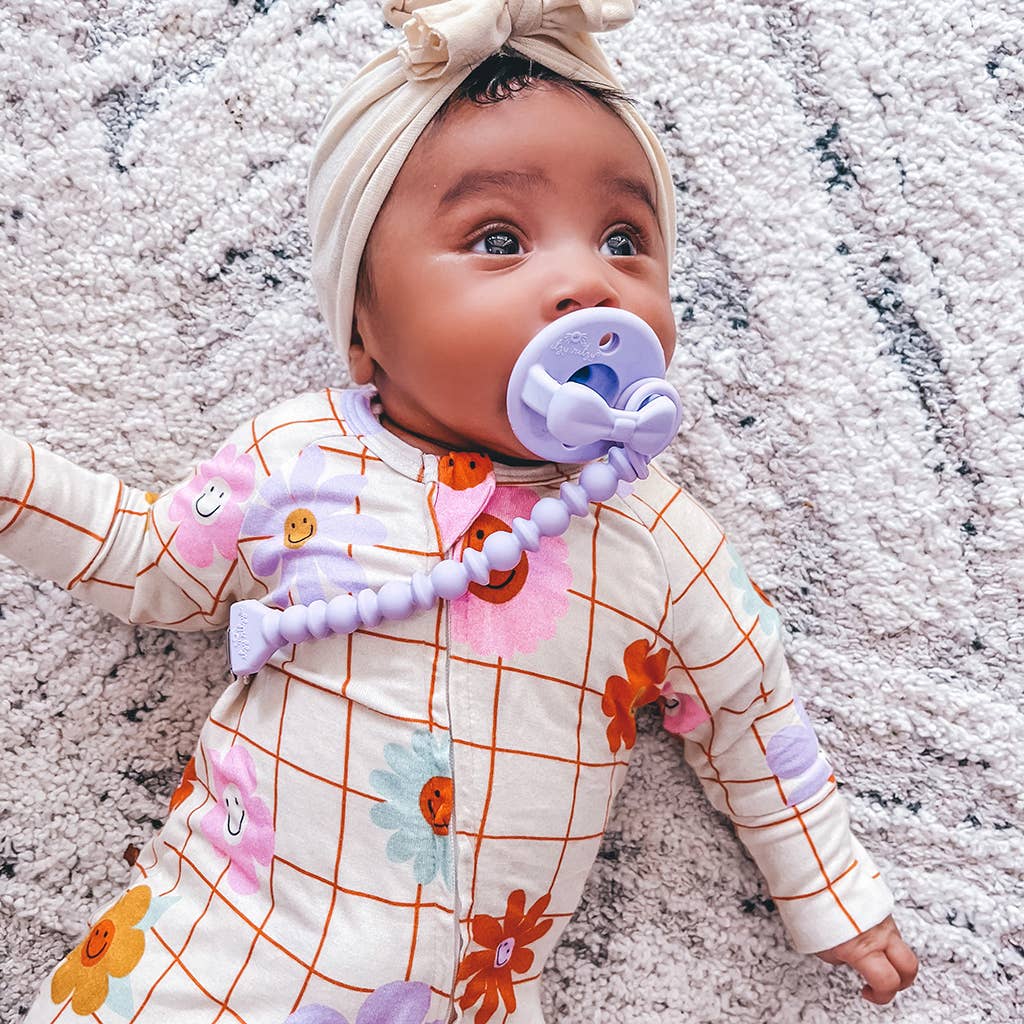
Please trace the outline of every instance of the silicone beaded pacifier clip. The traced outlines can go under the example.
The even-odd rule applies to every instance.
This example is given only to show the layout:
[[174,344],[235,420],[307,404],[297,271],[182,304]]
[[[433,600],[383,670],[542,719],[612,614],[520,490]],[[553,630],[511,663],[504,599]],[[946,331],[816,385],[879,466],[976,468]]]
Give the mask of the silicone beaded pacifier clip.
[[[523,350],[512,371],[507,392],[507,411],[513,431],[523,444],[541,458],[561,462],[587,462],[577,482],[565,481],[559,489],[560,498],[546,497],[537,501],[528,519],[516,516],[510,530],[490,534],[479,551],[468,547],[462,558],[441,560],[427,573],[416,571],[408,581],[391,580],[379,587],[278,610],[251,599],[232,605],[228,635],[232,671],[239,676],[254,674],[281,646],[378,625],[383,619],[400,620],[434,605],[438,599],[455,600],[467,593],[470,582],[487,584],[493,571],[512,569],[525,551],[537,551],[542,537],[562,535],[574,517],[587,516],[590,503],[609,499],[621,483],[648,477],[648,462],[673,440],[681,420],[681,402],[675,389],[666,381],[663,350],[655,332],[644,320],[625,310],[593,306],[567,314],[543,328]],[[593,461],[608,452],[606,461]]]

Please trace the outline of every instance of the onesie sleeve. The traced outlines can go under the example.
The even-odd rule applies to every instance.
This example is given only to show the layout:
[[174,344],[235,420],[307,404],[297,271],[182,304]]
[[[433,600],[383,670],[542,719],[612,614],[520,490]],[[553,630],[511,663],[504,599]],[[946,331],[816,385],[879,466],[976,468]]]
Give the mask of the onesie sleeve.
[[739,556],[715,518],[653,463],[644,497],[651,532],[663,556],[668,575],[666,631],[670,641],[661,701],[666,729],[682,738],[686,762],[693,768],[711,804],[733,821],[736,833],[760,869],[795,948],[804,953],[818,952],[847,940],[886,918],[893,909],[893,896],[865,849],[851,831],[847,806],[790,677],[783,649],[780,616],[748,576]]
[[225,627],[236,595],[239,533],[246,505],[254,491],[254,420],[238,427],[210,460],[200,463],[186,478],[159,494],[130,487],[109,473],[88,470],[55,453],[0,430],[0,553],[42,578],[50,579],[80,598],[111,613],[124,622],[187,631],[208,630]]

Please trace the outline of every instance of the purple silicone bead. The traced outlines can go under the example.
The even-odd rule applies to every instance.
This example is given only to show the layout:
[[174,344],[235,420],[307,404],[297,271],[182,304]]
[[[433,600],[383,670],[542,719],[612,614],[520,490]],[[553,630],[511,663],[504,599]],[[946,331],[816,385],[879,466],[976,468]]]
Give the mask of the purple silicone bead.
[[306,622],[307,614],[305,606],[296,605],[287,608],[282,612],[279,625],[281,635],[288,641],[294,643],[300,643],[308,638],[309,634],[306,628]]
[[430,577],[420,571],[415,571],[410,580],[412,594],[418,608],[425,609],[435,604],[437,599],[437,594]]
[[591,502],[599,502],[607,500],[615,493],[619,484],[619,478],[613,467],[604,461],[590,463],[584,467],[580,475],[580,485],[586,493]]
[[402,620],[408,618],[412,613],[415,607],[411,587],[408,582],[397,580],[388,580],[377,593],[378,605],[384,618],[390,620]]
[[487,584],[490,580],[491,568],[488,560],[482,551],[472,548],[468,548],[463,555],[462,561],[466,568],[470,579],[481,585]]
[[512,524],[512,531],[524,550],[534,552],[539,548],[541,535],[535,523],[528,519],[515,517]]
[[570,512],[577,517],[585,517],[589,512],[589,503],[586,491],[578,484],[572,481],[564,481],[559,490],[562,501]]
[[321,639],[329,635],[330,631],[326,618],[327,604],[324,600],[316,600],[307,606],[307,629],[312,638]]
[[482,550],[489,562],[492,569],[504,571],[509,570],[517,566],[522,556],[522,546],[514,535],[506,531],[499,531],[489,535],[484,542]]
[[353,632],[359,624],[358,609],[356,599],[352,594],[344,594],[333,597],[327,604],[326,621],[333,633],[343,635]]
[[531,519],[536,525],[541,534],[545,536],[559,536],[567,530],[571,517],[569,511],[561,501],[552,497],[546,497],[538,500],[531,513]]
[[430,577],[435,591],[440,598],[450,600],[459,598],[467,592],[469,575],[467,567],[460,562],[449,559],[440,562],[431,570]]
[[379,605],[376,592],[369,588],[363,588],[356,595],[356,599],[360,622],[368,626],[375,626],[381,621],[382,615]]
[[286,641],[280,631],[281,613],[272,609],[264,616],[260,627],[260,631],[268,643],[272,645],[275,650],[284,645]]

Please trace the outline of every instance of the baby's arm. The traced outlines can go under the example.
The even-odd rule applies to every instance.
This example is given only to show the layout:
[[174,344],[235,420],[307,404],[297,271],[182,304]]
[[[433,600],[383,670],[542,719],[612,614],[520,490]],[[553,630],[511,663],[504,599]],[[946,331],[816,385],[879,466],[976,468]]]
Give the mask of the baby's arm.
[[[664,631],[671,647],[666,666],[665,728],[683,737],[685,758],[695,771],[712,805],[732,819],[738,835],[760,868],[796,950],[831,954],[866,949],[874,937],[890,931],[893,897],[867,852],[850,830],[847,807],[790,678],[782,643],[782,626],[774,609],[749,579],[736,552],[713,517],[655,466],[636,498],[643,500],[669,575],[670,601]],[[878,962],[873,951],[871,959],[838,957],[858,968]],[[900,968],[900,981],[911,981]]]
[[248,450],[254,446],[253,424],[248,422],[234,431],[217,455],[161,495],[132,488],[110,474],[88,470],[55,453],[0,430],[0,553],[41,577],[55,581],[76,596],[110,612],[125,622],[185,630],[213,629],[227,624],[236,579],[237,542],[245,504],[253,490],[255,463]]

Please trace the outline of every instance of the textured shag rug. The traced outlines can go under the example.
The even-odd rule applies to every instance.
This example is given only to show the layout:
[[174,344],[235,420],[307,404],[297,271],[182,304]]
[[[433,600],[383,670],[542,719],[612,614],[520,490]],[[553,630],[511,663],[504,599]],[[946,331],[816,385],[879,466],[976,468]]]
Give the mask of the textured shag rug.
[[[857,976],[791,950],[760,878],[725,820],[708,806],[675,741],[644,714],[635,762],[580,908],[545,974],[548,1020],[570,1024],[626,1022],[993,1022],[1024,1020],[1024,889],[1022,707],[1024,228],[1024,16],[1015,0],[942,4],[901,0],[716,3],[706,0],[642,0],[634,23],[600,40],[669,153],[678,189],[680,242],[671,283],[681,342],[670,374],[688,409],[674,451],[676,474],[718,517],[785,622],[792,671],[848,798],[854,824],[900,899],[896,919],[923,962],[917,984],[884,1010],[861,1001]],[[298,393],[347,383],[312,299],[303,202],[309,150],[333,94],[396,34],[371,0],[4,0],[0,7],[0,210],[5,238],[0,266],[0,425],[145,491],[176,483],[254,411]],[[14,1024],[47,971],[79,938],[91,911],[126,884],[124,851],[157,828],[206,712],[228,680],[223,636],[132,629],[2,559],[0,568],[0,1020]]]

